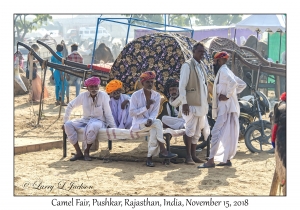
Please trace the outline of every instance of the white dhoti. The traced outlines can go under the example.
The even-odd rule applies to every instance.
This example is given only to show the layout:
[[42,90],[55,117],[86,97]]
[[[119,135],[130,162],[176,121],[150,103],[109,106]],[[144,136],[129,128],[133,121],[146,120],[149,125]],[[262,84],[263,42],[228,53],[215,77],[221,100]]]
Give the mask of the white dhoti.
[[162,118],[162,122],[169,127],[175,130],[178,130],[184,128],[185,120],[182,118],[167,116],[163,116]]
[[100,128],[104,128],[106,127],[104,123],[100,120],[96,119],[84,120],[86,119],[74,119],[76,120],[67,121],[64,125],[65,131],[67,135],[69,142],[74,145],[75,144],[78,142],[77,133],[76,131],[84,127],[85,129],[84,134],[83,149],[87,148],[86,147],[86,144],[90,144],[94,143]]
[[210,133],[210,129],[206,115],[202,116],[196,116],[192,113],[190,111],[189,115],[182,115],[182,116],[185,121],[185,126],[186,134],[188,137],[192,137],[192,144],[198,144],[199,139],[201,136],[201,130],[204,130],[202,131],[204,138],[206,141]]
[[147,157],[150,157],[159,155],[160,151],[160,147],[159,146],[158,141],[162,143],[166,143],[163,137],[163,127],[162,122],[158,119],[154,119],[151,126],[150,127],[146,127],[145,124],[140,124],[140,128],[141,130],[137,132],[142,132],[149,131],[150,135],[150,139],[148,141],[148,152]]
[[239,133],[239,125],[238,114],[236,113],[230,113],[226,114],[225,112],[225,114],[218,116],[211,133],[212,133],[211,144],[210,154],[209,159],[214,158],[215,161],[222,162],[226,163],[226,162],[234,157],[236,153],[237,149]]

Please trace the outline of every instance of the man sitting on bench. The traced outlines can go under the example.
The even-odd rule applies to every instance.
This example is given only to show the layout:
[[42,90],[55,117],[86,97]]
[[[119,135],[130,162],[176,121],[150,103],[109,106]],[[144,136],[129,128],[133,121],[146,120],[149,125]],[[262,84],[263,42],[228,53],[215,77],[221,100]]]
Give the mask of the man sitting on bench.
[[[84,84],[87,88],[88,91],[81,93],[73,100],[69,103],[66,109],[64,117],[64,124],[62,127],[65,131],[70,142],[76,150],[76,154],[69,161],[83,160],[90,161],[92,160],[89,154],[90,147],[91,147],[97,136],[99,129],[108,127],[112,128],[116,128],[116,127],[109,104],[109,96],[103,91],[99,91],[100,78],[96,77],[91,77],[84,82]],[[68,121],[72,110],[82,104],[83,112],[83,118]],[[76,131],[84,126],[84,144],[86,148],[83,155],[78,143],[77,135]]]
[[183,129],[184,127],[185,121],[181,116],[181,114],[179,110],[179,106],[181,102],[182,101],[176,100],[178,98],[179,94],[179,88],[178,90],[179,85],[179,81],[174,79],[168,79],[166,83],[165,87],[169,93],[170,97],[168,102],[165,103],[165,107],[167,115],[162,116],[163,127],[166,128],[171,128],[175,130]]
[[132,94],[131,99],[129,111],[130,115],[133,119],[132,124],[131,131],[136,132],[143,131],[141,132],[150,131],[150,138],[148,141],[148,150],[146,166],[153,167],[152,156],[157,156],[158,154],[160,158],[173,158],[178,156],[168,151],[167,151],[164,144],[166,143],[163,137],[163,129],[162,122],[156,118],[158,114],[160,105],[160,95],[157,91],[152,90],[156,76],[155,72],[151,71],[147,71],[142,73],[140,77],[141,84],[143,85],[143,88],[137,91]]
[[111,80],[106,86],[106,91],[110,96],[110,100],[109,102],[110,106],[117,128],[124,129],[130,129],[130,128],[132,124],[132,118],[129,114],[129,112],[130,96],[121,93],[123,84],[121,81],[114,79],[116,80]]

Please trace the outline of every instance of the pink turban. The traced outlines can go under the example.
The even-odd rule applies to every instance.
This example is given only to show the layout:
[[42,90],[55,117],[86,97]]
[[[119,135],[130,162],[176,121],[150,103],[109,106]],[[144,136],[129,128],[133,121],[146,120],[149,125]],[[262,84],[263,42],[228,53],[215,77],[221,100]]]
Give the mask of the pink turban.
[[143,82],[151,79],[155,79],[156,77],[156,73],[153,71],[145,71],[147,72],[143,72],[140,77],[140,82],[143,83]]
[[86,79],[84,83],[85,86],[87,87],[93,85],[99,85],[100,83],[100,79],[97,77],[93,77]]

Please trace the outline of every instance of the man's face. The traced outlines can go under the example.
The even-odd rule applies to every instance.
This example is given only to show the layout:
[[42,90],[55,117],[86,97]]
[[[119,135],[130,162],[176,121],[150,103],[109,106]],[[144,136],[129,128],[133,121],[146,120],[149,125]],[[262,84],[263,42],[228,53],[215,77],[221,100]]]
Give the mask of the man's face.
[[205,52],[204,47],[203,47],[200,45],[198,45],[196,49],[195,49],[193,53],[193,57],[197,60],[198,60],[198,61],[203,59],[203,56]]
[[118,100],[120,98],[121,92],[122,91],[121,88],[118,89],[110,93],[111,97],[112,97],[116,100]]
[[176,99],[178,97],[179,93],[178,87],[170,87],[169,89],[169,93],[172,99]]
[[155,80],[154,79],[151,79],[144,81],[142,84],[145,89],[150,90],[153,88]]
[[91,85],[87,87],[88,90],[92,96],[98,95],[97,94],[99,90],[99,85]]
[[215,60],[213,60],[213,64],[215,76],[217,74],[221,66],[226,63],[227,60],[223,58]]

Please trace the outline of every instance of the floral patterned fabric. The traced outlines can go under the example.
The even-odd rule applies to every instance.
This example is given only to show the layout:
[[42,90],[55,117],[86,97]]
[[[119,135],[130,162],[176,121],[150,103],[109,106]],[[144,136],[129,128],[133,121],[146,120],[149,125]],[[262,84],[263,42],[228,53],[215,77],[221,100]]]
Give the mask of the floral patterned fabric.
[[[165,86],[166,81],[170,78],[179,79],[181,66],[185,61],[192,57],[192,47],[196,42],[196,41],[186,36],[174,33],[156,33],[150,34],[138,38],[126,45],[113,64],[110,73],[110,80],[117,79],[123,82],[124,93],[135,91],[135,85],[139,78],[142,72],[149,71],[155,71],[156,75],[156,82],[155,84],[156,90],[164,94]],[[206,70],[208,74],[212,74],[208,67]],[[207,53],[204,60],[209,60]],[[208,61],[203,62],[208,64]]]

